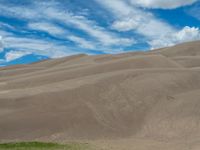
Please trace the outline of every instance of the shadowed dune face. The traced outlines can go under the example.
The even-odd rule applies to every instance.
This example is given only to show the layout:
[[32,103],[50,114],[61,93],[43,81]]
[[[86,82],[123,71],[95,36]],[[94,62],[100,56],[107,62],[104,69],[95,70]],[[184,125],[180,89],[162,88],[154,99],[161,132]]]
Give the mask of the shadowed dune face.
[[200,42],[192,42],[173,47],[149,52],[94,56],[80,55],[54,60],[50,60],[28,65],[4,68],[0,68],[0,141],[7,140],[28,140],[43,139],[52,140],[107,139],[138,137],[143,138],[168,140],[171,139],[184,139],[191,140],[200,138],[200,71],[200,50],[199,48]]

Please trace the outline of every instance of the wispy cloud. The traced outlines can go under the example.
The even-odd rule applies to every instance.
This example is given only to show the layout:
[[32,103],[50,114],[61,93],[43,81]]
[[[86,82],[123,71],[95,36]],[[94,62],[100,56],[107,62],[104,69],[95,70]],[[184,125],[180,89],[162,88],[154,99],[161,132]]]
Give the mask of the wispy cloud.
[[187,13],[192,16],[198,20],[200,20],[200,12],[199,14],[200,7],[200,3],[198,3],[192,7],[190,7],[187,11],[186,9],[186,13]]
[[[73,2],[58,0],[47,1],[47,0],[22,1],[27,3],[14,3],[3,0],[0,3],[0,17],[6,18],[2,22],[0,18],[0,53],[5,49],[10,49],[6,51],[8,58],[4,58],[8,61],[29,53],[44,55],[52,58],[81,53],[95,54],[95,52],[110,53],[122,52],[127,49],[133,49],[134,45],[144,43],[153,49],[159,47],[170,46],[178,43],[200,39],[200,32],[198,27],[189,26],[175,27],[152,13],[151,10],[156,8],[169,10],[184,6],[191,5],[199,0],[169,0],[167,1],[159,0],[88,0],[84,1],[84,7],[81,6],[82,2],[75,0]],[[71,6],[76,3],[80,4],[80,6]],[[79,7],[78,11],[73,11],[78,7]]]
[[48,8],[45,12],[45,13],[49,18],[53,18],[67,25],[70,25],[75,27],[85,32],[96,39],[97,41],[101,42],[101,44],[106,46],[117,45],[125,45],[123,46],[129,45],[134,43],[136,42],[132,39],[123,38],[116,35],[116,34],[106,30],[106,29],[97,25],[95,21],[89,20],[83,16],[77,16],[67,12],[56,9]]
[[7,54],[6,52],[5,59],[6,62],[10,62],[11,61],[19,58],[26,55],[31,54],[31,52],[17,51],[9,51]]
[[[82,48],[83,53],[85,48],[87,51],[88,49],[95,50],[101,49],[103,51],[105,50],[107,53],[115,51],[112,47],[115,46],[124,47],[132,45],[137,42],[132,38],[123,37],[115,32],[109,31],[105,28],[99,25],[95,20],[91,20],[83,16],[79,15],[75,15],[72,13],[63,9],[62,5],[57,1],[53,1],[49,2],[45,1],[36,1],[31,3],[27,6],[17,5],[0,5],[0,10],[2,11],[2,15],[11,17],[28,22],[27,27],[26,25],[22,28],[29,31],[33,32],[45,32],[54,37],[58,39],[62,39],[66,43],[61,46],[54,40],[50,41],[45,39],[40,39],[40,37],[36,40],[37,37],[34,38],[27,36],[23,38],[15,36],[4,37],[5,45],[17,49],[28,49],[26,50],[41,52],[46,55],[48,54],[49,57],[56,57],[57,53],[51,53],[52,49],[63,52],[69,52],[70,47],[69,42],[72,42],[79,47]],[[76,30],[80,30],[86,34],[91,38],[84,37],[79,35],[74,35],[74,33],[69,32],[66,26],[71,26]],[[74,48],[74,53],[79,53],[76,51]],[[51,52],[42,52],[46,50]]]
[[4,38],[5,45],[3,46],[10,48],[10,49],[21,50],[39,54],[54,58],[59,57],[66,56],[68,55],[80,53],[70,49],[70,47],[67,47],[67,46],[60,43],[53,42],[50,40],[51,41],[45,40],[32,38],[28,38],[12,37],[6,37],[8,38]]
[[98,2],[114,14],[117,18],[114,22],[112,26],[112,28],[117,30],[120,31],[131,31],[129,30],[135,31],[145,36],[150,37],[155,37],[169,33],[173,32],[173,28],[169,25],[153,16],[154,15],[150,13],[145,11],[146,10],[142,10],[130,5],[129,4],[127,1],[117,0],[105,1],[107,0],[97,0],[97,2]]
[[[83,16],[80,16],[74,15],[65,10],[61,9],[60,10],[59,4],[54,1],[50,2],[42,3],[33,3],[36,4],[29,8],[19,7],[12,7],[9,9],[4,6],[3,8],[5,14],[11,16],[20,17],[22,18],[29,19],[32,21],[36,20],[42,21],[40,20],[45,20],[50,21],[48,20],[59,21],[65,24],[74,26],[75,27],[82,30],[91,36],[95,38],[102,44],[107,46],[118,45],[129,45],[134,43],[135,41],[132,39],[123,38],[116,35],[116,34],[106,30],[105,28],[98,26],[96,22],[88,19]],[[30,24],[30,27],[36,27],[37,25],[37,29],[42,30],[44,30],[52,33],[55,34],[65,33],[62,29],[58,29],[58,28],[51,25],[51,26],[47,23],[42,23],[36,24],[38,23],[34,23]],[[33,10],[36,9],[37,11]],[[46,29],[45,27],[46,24]]]
[[3,41],[1,35],[0,38],[0,52],[3,51]]
[[[163,21],[157,18],[151,13],[141,9],[137,8],[137,5],[129,5],[129,2],[133,2],[131,3],[134,4],[133,1],[111,0],[112,1],[102,0],[95,0],[98,2],[102,5],[114,15],[118,18],[114,21],[111,27],[116,30],[120,32],[130,31],[135,32],[144,36],[147,40],[152,49],[161,47],[170,46],[178,43],[200,39],[199,34],[199,29],[194,27],[186,27],[180,30],[175,28]],[[184,36],[187,34],[188,35],[189,34],[193,36]],[[159,4],[160,1],[156,3]],[[144,1],[142,2],[146,2],[148,1]],[[153,0],[152,3],[154,2]]]
[[54,24],[47,22],[39,22],[35,23],[32,23],[28,24],[28,26],[30,29],[43,31],[57,38],[68,40],[69,40],[77,44],[78,44],[79,47],[86,49],[96,49],[96,45],[95,42],[93,42],[86,40],[85,39],[74,35],[70,32],[63,28]]
[[96,49],[96,45],[92,42],[88,41],[83,38],[78,37],[73,35],[69,36],[67,38],[75,43],[76,43],[81,47],[87,49]]
[[64,29],[52,23],[48,22],[32,22],[28,24],[28,27],[31,29],[39,31],[43,31],[49,33],[49,34],[55,36],[55,37],[59,36],[58,37],[62,35],[63,36],[65,36],[69,33],[65,30],[67,29]]
[[134,5],[136,5],[142,7],[149,8],[153,8],[168,9],[172,9],[184,6],[190,5],[198,1],[199,0],[128,0]]

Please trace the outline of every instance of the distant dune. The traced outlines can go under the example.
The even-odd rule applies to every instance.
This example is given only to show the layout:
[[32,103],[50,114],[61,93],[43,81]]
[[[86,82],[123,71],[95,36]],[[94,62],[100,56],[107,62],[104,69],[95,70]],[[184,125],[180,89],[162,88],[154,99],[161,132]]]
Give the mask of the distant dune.
[[81,55],[72,56],[59,59],[47,60],[27,65],[19,65],[0,68],[0,141],[11,141],[15,140],[24,141],[44,140],[53,141],[84,140],[88,140],[100,148],[122,150],[200,150],[200,42],[196,41],[162,49],[145,52],[135,52],[112,55],[99,55],[95,56]]

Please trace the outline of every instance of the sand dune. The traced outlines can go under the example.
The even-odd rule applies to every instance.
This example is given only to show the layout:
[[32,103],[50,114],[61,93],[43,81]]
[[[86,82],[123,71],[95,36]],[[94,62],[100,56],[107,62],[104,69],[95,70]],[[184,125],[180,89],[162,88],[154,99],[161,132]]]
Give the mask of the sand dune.
[[200,149],[200,110],[200,41],[182,44],[172,47],[146,52],[129,53],[113,55],[101,55],[97,56],[77,55],[59,59],[48,60],[28,65],[0,68],[0,141],[13,140],[51,140],[56,141],[79,140],[88,140],[99,148],[111,149],[144,150],[166,150],[195,150]]
[[182,56],[178,57],[173,57],[172,59],[178,63],[185,67],[191,68],[194,67],[192,68],[196,67],[199,67],[200,65],[200,56]]

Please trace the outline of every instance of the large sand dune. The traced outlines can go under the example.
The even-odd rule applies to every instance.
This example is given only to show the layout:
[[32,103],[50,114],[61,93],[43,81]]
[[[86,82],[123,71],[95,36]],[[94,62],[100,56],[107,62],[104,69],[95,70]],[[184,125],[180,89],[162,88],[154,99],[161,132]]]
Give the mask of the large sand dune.
[[52,140],[56,141],[79,140],[89,140],[99,147],[107,149],[142,150],[196,150],[200,149],[200,45],[200,41],[182,44],[174,47],[165,48],[148,52],[142,52],[111,55],[103,55],[95,56],[79,55],[53,60],[48,60],[28,65],[7,67],[0,69],[0,141],[15,140]]

